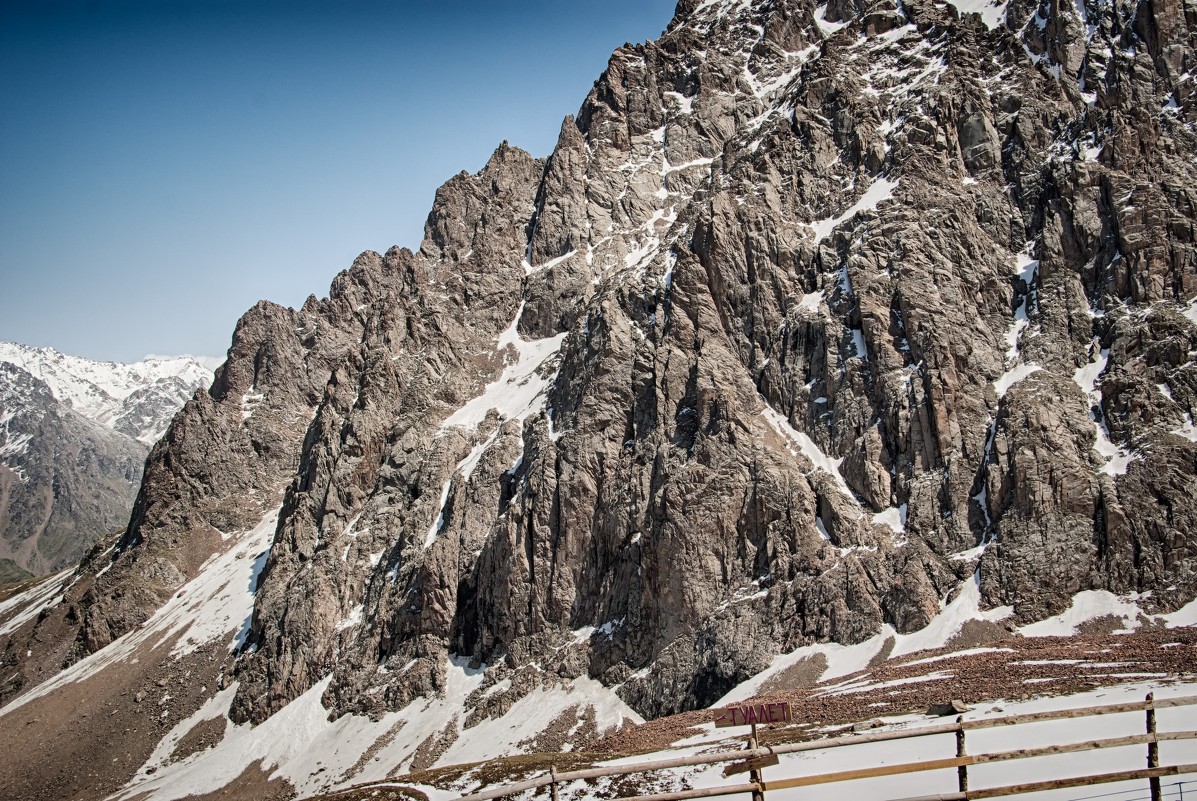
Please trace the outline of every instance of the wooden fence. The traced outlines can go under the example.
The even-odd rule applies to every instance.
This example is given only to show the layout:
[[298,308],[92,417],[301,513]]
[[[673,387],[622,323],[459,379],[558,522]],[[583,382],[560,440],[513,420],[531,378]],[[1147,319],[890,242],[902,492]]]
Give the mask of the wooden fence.
[[[1197,705],[1197,696],[1157,700],[1150,693],[1143,701],[971,720],[958,717],[954,722],[904,730],[881,732],[757,748],[753,737],[749,749],[650,761],[642,763],[559,772],[552,768],[544,776],[464,796],[460,801],[488,801],[547,786],[551,801],[557,801],[560,785],[570,782],[605,777],[653,773],[675,768],[740,762],[743,770],[754,760],[767,760],[780,755],[888,741],[912,739],[952,733],[957,738],[955,757],[763,781],[758,770],[752,770],[751,781],[713,787],[619,798],[615,801],[669,801],[751,793],[755,799],[763,799],[765,792],[860,779],[955,769],[958,792],[898,799],[894,801],[967,801],[1141,779],[1149,781],[1152,801],[1162,801],[1161,777],[1197,774],[1197,763],[1159,766],[1158,742],[1197,739],[1197,731],[1156,732],[1156,709]],[[969,789],[969,766],[1129,746],[1146,745],[1146,766],[1136,770],[975,789]],[[970,731],[1057,720],[1073,719],[1130,712],[1145,711],[1145,730],[1143,734],[969,755],[966,734]]]

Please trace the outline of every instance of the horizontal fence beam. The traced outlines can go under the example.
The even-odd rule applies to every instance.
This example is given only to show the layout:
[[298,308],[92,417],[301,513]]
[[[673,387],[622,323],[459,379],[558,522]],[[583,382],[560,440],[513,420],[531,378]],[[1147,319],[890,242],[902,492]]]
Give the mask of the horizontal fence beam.
[[[906,774],[997,762],[1056,755],[1155,742],[1162,737],[1144,734],[1079,743],[983,754],[871,767],[838,772],[817,774],[767,782],[765,790],[775,790],[885,776]],[[1168,740],[1197,739],[1197,732],[1168,732]]]
[[[461,797],[460,801],[487,801],[526,791],[530,789],[535,789],[549,784],[553,782],[552,776],[546,775],[538,778],[500,787]],[[364,785],[352,789],[359,790],[369,789],[370,785]],[[558,774],[558,781],[560,781],[561,774]]]
[[968,764],[983,764],[1028,758],[1066,754],[1164,741],[1176,741],[1190,739],[1197,739],[1197,730],[1136,735],[1049,746],[1031,749],[1022,749],[1000,752],[994,752],[968,757]]
[[1184,764],[1155,768],[1149,768],[1113,773],[1053,780],[991,788],[967,792],[967,797],[970,801],[1049,790],[1061,789],[1158,777],[1197,773],[1197,764]]
[[966,731],[971,730],[1075,718],[1140,711],[1144,711],[1150,707],[1157,709],[1168,708],[1197,704],[1197,696],[1186,696],[1177,698],[1156,700],[1150,704],[1145,701],[1139,701],[1080,708],[1074,708],[1016,715],[999,718],[978,719],[965,721],[961,724]]
[[953,768],[969,764],[973,757],[954,757],[935,760],[926,760],[921,762],[879,766],[832,773],[818,774],[765,782],[764,789],[768,791],[854,780]]
[[726,785],[682,791],[620,798],[619,801],[681,801],[685,799],[701,798],[750,793],[761,788],[754,783],[735,785]]

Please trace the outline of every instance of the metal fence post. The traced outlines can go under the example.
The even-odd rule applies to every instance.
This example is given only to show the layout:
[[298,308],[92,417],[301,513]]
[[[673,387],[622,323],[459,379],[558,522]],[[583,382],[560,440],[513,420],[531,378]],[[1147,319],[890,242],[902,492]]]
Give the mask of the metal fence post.
[[[967,756],[965,736],[965,730],[963,726],[964,719],[962,715],[957,717],[956,723],[958,727],[956,733],[957,758]],[[957,767],[958,777],[958,791],[965,794],[968,790],[968,777],[966,765],[961,765]]]
[[[1147,733],[1149,737],[1147,761],[1148,769],[1159,767],[1158,744],[1155,738],[1157,730],[1154,703],[1154,693],[1148,693],[1146,697],[1146,721]],[[1162,801],[1162,796],[1160,780],[1159,776],[1151,776],[1149,780],[1151,795],[1151,801]]]

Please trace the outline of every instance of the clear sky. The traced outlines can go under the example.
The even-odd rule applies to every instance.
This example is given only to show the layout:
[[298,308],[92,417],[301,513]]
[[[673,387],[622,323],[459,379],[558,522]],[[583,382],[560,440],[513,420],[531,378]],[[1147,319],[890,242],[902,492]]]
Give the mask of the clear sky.
[[675,0],[495,0],[0,0],[0,338],[94,358],[132,361],[148,353],[223,356],[238,316],[260,298],[298,307],[309,294],[325,295],[332,277],[363,250],[418,245],[435,188],[460,170],[477,171],[502,139],[542,157],[550,153],[564,115],[575,113],[615,47],[658,36],[672,15]]

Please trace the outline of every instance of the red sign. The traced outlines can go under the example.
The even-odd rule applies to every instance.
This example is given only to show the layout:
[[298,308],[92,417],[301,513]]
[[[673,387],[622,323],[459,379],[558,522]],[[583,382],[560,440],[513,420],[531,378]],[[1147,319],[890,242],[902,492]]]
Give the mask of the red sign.
[[792,720],[790,707],[787,702],[776,702],[774,703],[761,703],[729,707],[716,711],[714,721],[716,727],[740,726],[754,724],[781,723],[787,723]]

